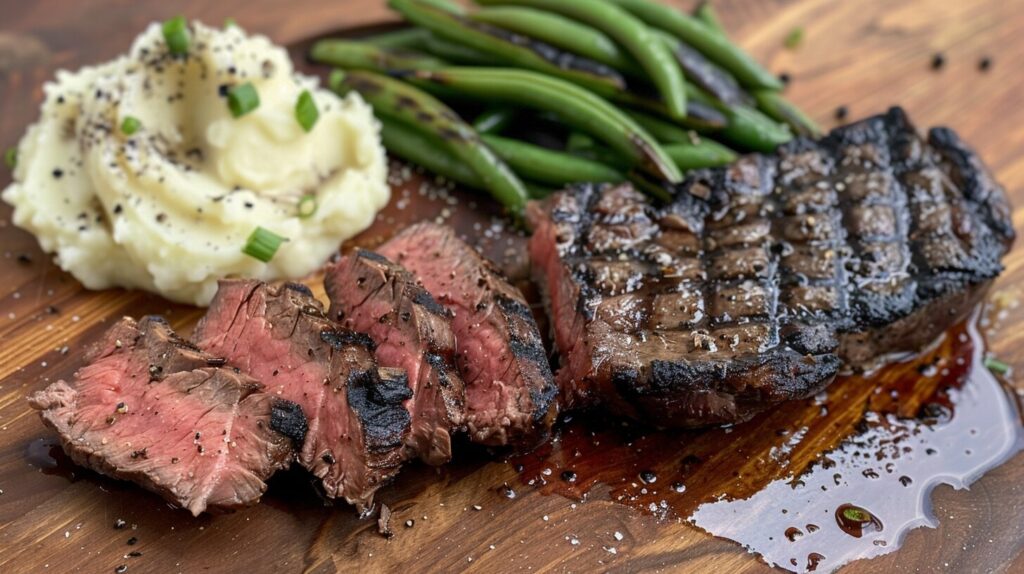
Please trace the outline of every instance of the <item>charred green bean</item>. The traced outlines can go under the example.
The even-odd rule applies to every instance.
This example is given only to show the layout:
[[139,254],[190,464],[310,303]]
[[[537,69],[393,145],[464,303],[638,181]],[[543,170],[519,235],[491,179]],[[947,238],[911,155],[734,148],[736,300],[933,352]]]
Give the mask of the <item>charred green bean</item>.
[[526,189],[512,170],[486,146],[482,144],[476,132],[449,108],[432,96],[412,86],[395,79],[368,71],[352,71],[333,76],[332,87],[342,94],[356,90],[372,105],[377,113],[408,124],[418,126],[422,130],[439,138],[453,155],[468,165],[480,178],[485,188],[517,217],[521,216],[528,198]]
[[402,159],[420,166],[447,179],[473,188],[486,190],[478,174],[457,158],[436,138],[431,138],[419,130],[383,115],[377,117],[381,123],[381,135],[383,144],[388,152]]
[[414,81],[440,87],[491,102],[499,102],[553,112],[574,128],[587,132],[616,150],[642,169],[673,183],[681,181],[681,173],[655,139],[630,118],[605,100],[586,90],[560,79],[525,70],[493,68],[453,68],[432,71],[424,70],[407,74]]

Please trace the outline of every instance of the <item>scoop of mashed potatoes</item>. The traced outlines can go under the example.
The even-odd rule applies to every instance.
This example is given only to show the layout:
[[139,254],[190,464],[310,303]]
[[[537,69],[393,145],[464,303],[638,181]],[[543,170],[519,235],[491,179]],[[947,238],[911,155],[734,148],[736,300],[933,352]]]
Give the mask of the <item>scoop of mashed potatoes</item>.
[[[56,81],[45,85],[41,116],[20,141],[13,183],[2,194],[14,208],[14,223],[34,233],[45,251],[53,253],[58,264],[91,290],[120,286],[153,291],[180,302],[208,305],[220,278],[237,275],[268,280],[300,277],[316,269],[349,237],[366,228],[389,199],[385,155],[372,109],[355,93],[341,99],[318,86],[318,80],[295,73],[287,52],[262,36],[248,35],[235,25],[221,30],[194,23],[188,26],[190,39],[186,55],[171,55],[159,24],[153,24],[135,41],[129,53],[110,62],[75,72],[58,71]],[[248,238],[258,226],[286,239],[267,263],[242,252]],[[248,113],[234,118],[227,99],[233,87],[250,83],[255,89],[260,104]],[[296,102],[308,89],[319,112],[319,118],[308,133],[297,119]]]

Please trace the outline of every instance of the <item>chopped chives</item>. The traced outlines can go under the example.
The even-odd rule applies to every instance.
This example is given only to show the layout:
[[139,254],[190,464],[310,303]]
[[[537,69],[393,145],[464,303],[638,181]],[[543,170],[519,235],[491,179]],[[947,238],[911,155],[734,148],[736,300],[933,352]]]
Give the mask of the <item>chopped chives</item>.
[[300,199],[297,208],[297,214],[299,218],[305,219],[314,215],[318,207],[316,196],[312,194],[307,194]]
[[304,90],[297,99],[295,107],[295,116],[298,122],[307,133],[310,132],[318,120],[319,116],[319,112],[315,102],[311,94],[308,90]]
[[983,364],[992,372],[999,375],[1006,375],[1012,368],[1010,365],[993,357],[986,357]]
[[162,30],[165,41],[171,54],[177,56],[181,56],[187,54],[190,40],[186,21],[183,16],[178,16],[164,22],[162,26]]
[[252,83],[247,83],[235,86],[229,89],[227,97],[228,101],[228,106],[233,116],[236,118],[240,117],[256,109],[260,103],[259,95]]
[[121,132],[126,135],[130,136],[136,133],[141,125],[138,119],[132,116],[126,116],[123,120],[121,124]]
[[790,31],[784,39],[784,46],[789,49],[794,49],[799,46],[803,39],[804,32],[803,28],[797,27]]
[[7,149],[4,155],[5,164],[6,164],[8,168],[13,169],[16,167],[17,163],[18,155],[16,146],[11,148]]
[[242,250],[243,253],[266,263],[272,259],[282,243],[288,239],[262,227],[257,226],[251,234]]

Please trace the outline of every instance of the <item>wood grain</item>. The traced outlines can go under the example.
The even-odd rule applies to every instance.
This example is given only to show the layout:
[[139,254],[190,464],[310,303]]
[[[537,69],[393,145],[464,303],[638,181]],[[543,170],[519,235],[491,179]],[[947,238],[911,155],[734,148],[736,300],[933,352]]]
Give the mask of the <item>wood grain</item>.
[[[213,571],[524,571],[697,571],[762,572],[769,568],[731,542],[710,537],[676,520],[662,521],[610,500],[606,488],[598,486],[582,504],[522,487],[510,465],[478,449],[460,447],[457,462],[442,469],[411,467],[381,497],[394,511],[395,538],[380,537],[372,521],[359,521],[348,507],[324,508],[301,471],[275,478],[264,505],[231,515],[193,519],[134,487],[65,466],[39,468],[52,438],[26,406],[24,395],[75,371],[80,350],[122,314],[166,313],[175,327],[187,331],[200,312],[139,293],[86,291],[50,263],[31,236],[11,225],[9,206],[0,207],[0,568],[2,572],[109,572],[122,563],[132,572]],[[834,108],[845,104],[854,118],[900,103],[920,126],[948,124],[976,146],[1020,208],[1024,206],[1024,45],[1024,13],[1018,2],[929,0],[837,2],[826,0],[719,0],[717,6],[731,34],[773,70],[790,74],[794,80],[788,94],[826,126],[832,125]],[[58,68],[74,68],[120,54],[145,23],[180,13],[216,24],[229,16],[285,45],[327,31],[389,19],[383,0],[181,2],[109,0],[86,2],[0,0],[0,149],[13,145],[36,115],[42,84]],[[913,531],[899,552],[848,566],[843,572],[1024,572],[1024,456],[1018,456],[962,492],[940,487],[933,495],[940,528]],[[445,205],[420,198],[418,179],[401,189],[413,200],[404,211],[393,205],[364,239],[371,243],[404,222],[440,214]],[[1024,368],[1024,308],[1010,307],[990,339],[999,358]],[[1016,249],[1006,260],[1007,270],[996,287],[1002,298],[1016,300],[1024,273],[1024,250]],[[803,43],[795,50],[784,49],[782,39],[797,26],[804,29]],[[463,198],[452,218],[468,232],[476,220],[463,213],[470,202]],[[506,235],[488,246],[498,256],[519,240]],[[613,556],[602,548],[616,530],[625,534]],[[930,70],[931,55],[939,50],[947,56],[941,71]],[[991,71],[981,74],[976,66],[983,55],[995,58]],[[514,483],[519,496],[509,501],[499,487]],[[1024,209],[1013,212],[1017,230],[1024,229]],[[138,527],[114,531],[115,517]],[[0,188],[10,182],[7,170],[0,170]],[[124,558],[131,549],[143,552],[140,558]]]

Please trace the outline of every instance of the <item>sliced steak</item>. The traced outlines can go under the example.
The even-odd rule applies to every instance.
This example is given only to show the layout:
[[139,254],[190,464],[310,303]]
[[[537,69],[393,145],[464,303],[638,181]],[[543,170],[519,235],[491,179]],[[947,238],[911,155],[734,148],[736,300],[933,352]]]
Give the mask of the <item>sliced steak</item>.
[[405,404],[412,417],[412,427],[409,446],[423,461],[433,465],[443,464],[451,459],[451,433],[462,424],[465,399],[464,385],[455,366],[455,338],[451,328],[450,312],[435,301],[407,270],[378,254],[362,250],[358,250],[327,269],[325,283],[331,303],[329,315],[347,328],[368,334],[375,344],[375,356],[380,366],[401,368],[408,376],[413,398]]
[[299,403],[309,420],[309,429],[298,460],[321,480],[327,496],[343,498],[363,510],[371,506],[374,492],[397,473],[402,462],[408,458],[404,444],[410,429],[410,416],[403,404],[411,395],[404,372],[378,369],[372,354],[373,342],[367,337],[342,328],[327,318],[322,306],[305,286],[294,284],[272,287],[254,280],[223,280],[205,317],[198,324],[193,339],[202,348],[263,381],[268,392]]
[[602,402],[615,412],[663,426],[688,426],[737,422],[780,401],[811,396],[830,382],[844,362],[856,368],[877,361],[883,354],[917,351],[967,314],[1001,270],[1000,259],[1014,239],[1005,195],[971,151],[948,129],[933,129],[927,141],[919,137],[901,110],[897,109],[836,130],[819,141],[798,138],[772,155],[750,155],[728,167],[698,171],[686,178],[674,203],[657,207],[627,185],[577,188],[531,206],[531,262],[548,301],[562,363],[557,379],[572,402]]
[[77,371],[72,383],[60,381],[29,397],[30,406],[39,410],[44,423],[59,433],[65,452],[77,463],[116,478],[133,481],[197,515],[207,510],[239,508],[257,503],[266,488],[264,481],[278,469],[287,467],[293,455],[293,439],[300,445],[305,433],[305,417],[294,404],[260,391],[261,385],[249,377],[219,366],[223,362],[177,337],[163,320],[149,316],[138,323],[127,317],[115,324],[86,356],[87,365]]
[[386,257],[399,263],[414,274],[422,285],[453,314],[452,325],[456,338],[458,367],[466,386],[466,407],[465,422],[472,440],[483,444],[529,446],[546,438],[557,414],[556,389],[535,320],[523,296],[494,266],[470,246],[458,239],[451,228],[422,222],[408,228],[377,250]]

